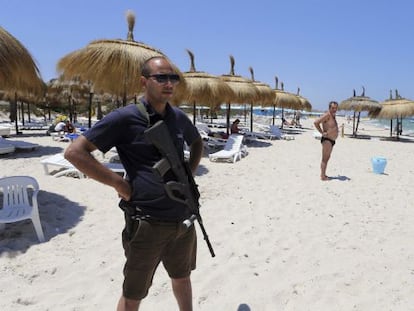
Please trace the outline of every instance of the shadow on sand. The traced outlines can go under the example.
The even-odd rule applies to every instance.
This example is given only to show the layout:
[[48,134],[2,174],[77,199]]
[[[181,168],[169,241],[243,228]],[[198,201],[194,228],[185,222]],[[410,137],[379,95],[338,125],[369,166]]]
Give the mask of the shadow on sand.
[[251,309],[248,305],[243,303],[244,304],[240,304],[237,309],[237,311],[251,311]]
[[335,180],[344,181],[348,181],[352,180],[350,178],[346,176],[339,175],[337,176],[329,176],[329,180]]
[[[42,226],[45,237],[45,243],[56,236],[67,232],[78,224],[82,218],[86,207],[80,205],[70,200],[63,196],[58,194],[40,190],[38,196],[39,213]],[[20,253],[26,252],[31,246],[39,243],[33,226],[31,220],[26,220],[5,225],[5,229],[0,232],[0,256],[6,255],[11,257],[16,256]],[[0,195],[0,202],[4,199]]]

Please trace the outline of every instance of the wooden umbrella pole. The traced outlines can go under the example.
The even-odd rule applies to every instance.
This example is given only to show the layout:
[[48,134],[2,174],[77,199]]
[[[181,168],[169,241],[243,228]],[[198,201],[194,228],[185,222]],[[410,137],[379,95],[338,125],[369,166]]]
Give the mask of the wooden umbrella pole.
[[226,127],[226,134],[229,135],[230,121],[230,114],[231,110],[230,107],[230,103],[231,102],[227,103],[227,109],[226,124],[227,122]]
[[356,113],[354,109],[353,116],[353,134],[352,134],[354,138],[356,136],[355,129],[355,123]]
[[89,95],[88,113],[88,128],[91,128],[92,126],[91,122],[92,116],[92,105],[93,97],[94,93],[90,90]]
[[253,132],[253,104],[250,104],[250,131]]
[[14,119],[15,123],[15,127],[16,135],[17,135],[21,134],[18,129],[18,115],[17,98],[17,92],[15,92],[14,101],[14,105],[15,121]]
[[22,99],[20,102],[20,116],[21,122],[23,126],[25,125],[24,110],[24,103]]
[[194,100],[193,105],[193,123],[195,126],[196,122],[196,103]]
[[357,121],[355,129],[355,136],[357,136],[357,133],[360,120],[360,116],[361,112],[359,110],[358,114]]

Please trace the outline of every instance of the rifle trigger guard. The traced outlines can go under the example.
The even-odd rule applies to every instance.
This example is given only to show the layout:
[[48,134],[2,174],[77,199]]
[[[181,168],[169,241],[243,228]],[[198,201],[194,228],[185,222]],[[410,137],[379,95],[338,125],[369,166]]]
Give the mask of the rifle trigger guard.
[[184,196],[184,192],[185,188],[183,184],[175,181],[170,181],[166,183],[165,188],[167,193],[170,198],[181,203],[186,204],[187,200],[185,197],[184,198],[176,196],[176,194],[177,192],[183,196]]

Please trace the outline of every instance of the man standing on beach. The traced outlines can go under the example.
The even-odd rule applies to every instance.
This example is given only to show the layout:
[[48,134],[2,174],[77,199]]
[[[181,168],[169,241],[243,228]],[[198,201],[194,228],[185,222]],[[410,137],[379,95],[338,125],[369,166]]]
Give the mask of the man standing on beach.
[[[196,232],[193,224],[188,230],[182,230],[182,221],[188,218],[189,211],[183,203],[172,200],[166,192],[164,182],[175,179],[167,172],[164,180],[155,174],[152,168],[162,157],[156,147],[145,141],[144,131],[158,121],[163,120],[171,135],[167,139],[171,139],[184,160],[183,151],[185,141],[190,147],[189,165],[193,173],[197,168],[203,152],[203,142],[197,130],[185,113],[169,104],[180,78],[169,61],[164,57],[152,57],[143,64],[141,81],[145,92],[138,105],[132,104],[113,111],[72,143],[65,152],[65,157],[76,167],[91,178],[114,188],[123,201],[133,206],[133,214],[125,212],[125,227],[122,233],[122,241],[126,257],[122,295],[117,306],[118,311],[138,310],[141,300],[147,296],[155,272],[160,262],[162,262],[172,281],[172,288],[180,311],[192,311],[192,292],[190,274],[196,264]],[[97,149],[105,153],[115,146],[129,178],[124,179],[104,166],[92,156],[91,152]]]
[[329,110],[314,122],[315,127],[322,135],[321,139],[322,149],[321,172],[321,180],[330,180],[326,173],[327,164],[330,158],[333,147],[338,136],[339,131],[338,126],[336,119],[336,114],[338,107],[338,103],[332,100],[329,104]]

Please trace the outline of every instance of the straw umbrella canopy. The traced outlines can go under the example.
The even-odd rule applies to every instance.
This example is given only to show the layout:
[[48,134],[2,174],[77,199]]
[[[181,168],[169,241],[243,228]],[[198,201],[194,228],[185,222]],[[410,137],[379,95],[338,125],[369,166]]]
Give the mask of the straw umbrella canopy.
[[215,76],[202,71],[197,71],[195,67],[194,55],[191,51],[187,49],[190,59],[190,70],[183,73],[186,85],[186,89],[177,90],[176,98],[172,102],[178,102],[185,101],[193,104],[193,123],[196,124],[196,103],[202,104],[210,107],[217,106],[222,102],[225,102],[231,99],[234,95],[233,90],[222,80]]
[[[358,126],[360,121],[360,117],[361,111],[374,111],[380,108],[380,105],[378,101],[374,100],[367,96],[365,96],[365,88],[363,87],[363,91],[360,96],[356,96],[355,89],[353,92],[353,96],[340,102],[338,106],[338,110],[349,110],[354,112],[353,123],[353,137],[356,137],[357,135]],[[356,113],[358,112],[357,122],[355,123]]]
[[[275,89],[273,89],[274,95],[273,108],[273,126],[275,123],[275,115],[276,107],[282,108],[282,120],[284,116],[284,109],[295,109],[293,110],[301,109],[302,106],[301,101],[297,96],[291,93],[284,91],[284,85],[282,81],[281,85],[281,89],[278,88],[278,78],[279,77],[275,76]],[[283,128],[283,121],[281,127]]]
[[[85,47],[70,53],[60,59],[57,65],[58,71],[63,73],[66,79],[70,80],[73,76],[77,76],[86,81],[88,80],[92,82],[95,90],[106,92],[123,97],[123,104],[126,104],[127,97],[134,96],[140,92],[142,87],[140,80],[142,64],[148,59],[155,56],[162,56],[167,57],[161,51],[143,43],[134,41],[133,31],[135,24],[135,14],[131,11],[127,11],[128,34],[126,40],[118,39],[109,40],[105,39],[92,41]],[[179,69],[173,65],[178,74],[183,78]],[[185,83],[180,83],[178,88],[185,88]]]
[[43,91],[43,84],[38,67],[28,50],[23,45],[20,41],[0,26],[0,89],[7,91],[16,91],[37,93]]
[[11,113],[12,118],[15,122],[16,134],[20,133],[18,129],[17,118],[17,97],[31,94],[36,96],[42,93],[44,88],[44,84],[40,76],[39,70],[34,60],[29,52],[20,41],[3,28],[0,26],[0,90],[4,91],[10,95],[10,97],[14,97],[14,101]]
[[300,88],[298,87],[296,96],[297,96],[301,103],[301,110],[310,111],[312,110],[312,106],[308,99],[300,95]]
[[[312,106],[308,99],[300,95],[300,89],[298,86],[297,91],[296,97],[299,99],[301,103],[301,107],[300,109],[306,111],[310,111],[312,110]],[[300,125],[300,123],[301,113],[299,109],[296,112],[295,119],[296,124],[299,125]]]
[[375,111],[370,114],[371,117],[383,119],[390,119],[391,124],[390,129],[390,136],[392,136],[392,119],[395,118],[397,119],[397,140],[402,130],[402,118],[412,116],[414,115],[414,101],[401,97],[397,90],[395,90],[395,98],[392,98],[392,91],[390,91],[390,98],[380,103],[381,109]]
[[[77,122],[74,116],[75,110],[75,104],[86,104],[88,95],[90,97],[92,93],[92,87],[90,82],[83,81],[78,77],[74,77],[70,80],[65,80],[63,76],[61,76],[57,79],[50,80],[47,84],[47,99],[58,104],[60,107],[64,103],[68,103],[69,119],[73,122]],[[91,122],[91,117],[90,106],[89,109],[89,126]]]
[[[31,123],[31,106],[35,105],[36,106],[41,107],[43,102],[44,97],[40,91],[34,93],[26,91],[21,91],[11,90],[9,91],[0,91],[0,100],[3,100],[9,102],[10,120],[14,121],[15,125],[16,134],[22,134],[19,130],[18,123],[19,120],[24,127],[25,123],[25,116],[27,115],[28,119],[26,120]],[[25,110],[25,103],[28,106]],[[20,108],[18,107],[20,102]],[[20,109],[20,115],[18,112]],[[46,89],[46,87],[43,88]]]
[[258,99],[258,90],[254,85],[252,81],[235,74],[234,68],[235,64],[234,56],[230,55],[230,73],[226,75],[221,75],[219,78],[226,82],[229,87],[233,90],[234,96],[232,99],[227,102],[227,134],[229,134],[230,122],[230,107],[231,103],[251,103]]
[[[256,104],[260,104],[263,106],[270,106],[273,102],[274,98],[274,94],[272,89],[269,85],[255,80],[253,67],[249,67],[250,75],[251,73],[251,78],[253,85],[257,88],[258,92],[258,94],[257,98],[254,102]],[[250,105],[250,131],[253,131],[253,102]]]

